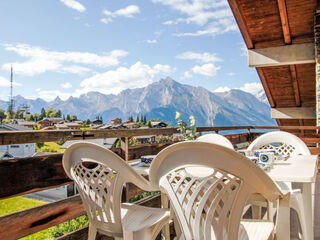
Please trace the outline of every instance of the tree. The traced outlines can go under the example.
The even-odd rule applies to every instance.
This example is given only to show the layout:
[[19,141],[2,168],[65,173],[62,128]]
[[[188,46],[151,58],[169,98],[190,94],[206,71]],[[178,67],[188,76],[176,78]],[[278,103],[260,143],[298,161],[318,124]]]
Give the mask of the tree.
[[70,115],[68,113],[66,119],[68,121],[70,121]]
[[36,120],[36,122],[40,119],[40,115],[38,113],[34,113],[33,116],[35,122]]
[[133,122],[133,117],[131,115],[128,119],[128,120]]
[[73,115],[70,116],[70,121],[76,121],[77,120],[77,116]]
[[2,120],[6,118],[6,116],[4,110],[0,109],[0,122],[2,122]]
[[140,122],[139,121],[139,113],[136,118],[136,123]]
[[88,120],[87,118],[86,123],[88,125],[91,123],[89,118]]
[[46,115],[45,113],[46,117],[54,117],[55,115],[55,110],[51,107],[49,107],[46,111]]
[[31,113],[30,117],[30,121],[34,121],[34,117]]
[[55,117],[61,117],[61,110],[58,110],[55,115]]
[[146,115],[144,115],[143,122],[145,125],[147,122]]
[[44,108],[42,108],[41,111],[39,118],[41,120],[46,117],[46,112]]

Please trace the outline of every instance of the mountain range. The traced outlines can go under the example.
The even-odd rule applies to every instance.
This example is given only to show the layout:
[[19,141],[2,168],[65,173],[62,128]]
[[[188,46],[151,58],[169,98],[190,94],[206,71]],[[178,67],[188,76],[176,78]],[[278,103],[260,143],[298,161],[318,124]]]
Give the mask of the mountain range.
[[[175,115],[176,111],[180,112],[182,119],[186,121],[191,114],[195,116],[197,126],[221,126],[244,125],[275,125],[276,123],[270,116],[270,107],[266,102],[263,93],[256,96],[238,89],[234,89],[224,92],[214,93],[202,87],[195,87],[179,83],[168,77],[142,88],[130,89],[125,90],[116,95],[110,94],[108,95],[97,92],[91,92],[75,97],[71,97],[64,101],[57,97],[54,101],[48,102],[39,98],[34,100],[25,98],[19,95],[14,98],[15,107],[21,104],[29,104],[31,113],[40,113],[42,107],[45,108],[52,107],[56,109],[60,109],[64,115],[75,115],[80,119],[94,119],[98,116],[102,116],[104,122],[108,123],[112,118],[119,117],[124,120],[131,116],[134,118],[139,114],[147,115],[147,119],[154,119],[158,118],[173,125],[176,125]],[[9,103],[5,101],[0,100],[0,109],[7,109]]]

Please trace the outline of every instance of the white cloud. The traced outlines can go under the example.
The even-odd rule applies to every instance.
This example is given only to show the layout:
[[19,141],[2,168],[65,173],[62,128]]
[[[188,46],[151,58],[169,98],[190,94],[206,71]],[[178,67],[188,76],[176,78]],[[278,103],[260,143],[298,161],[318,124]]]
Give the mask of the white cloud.
[[17,54],[22,57],[28,58],[26,62],[21,62],[7,63],[1,66],[3,69],[10,70],[11,64],[13,64],[16,74],[26,75],[30,76],[43,73],[48,71],[61,72],[65,72],[77,74],[82,74],[90,71],[90,69],[86,67],[75,65],[67,65],[70,64],[79,64],[92,65],[98,67],[104,67],[117,66],[119,63],[119,58],[127,56],[128,52],[121,50],[114,50],[110,52],[99,55],[94,53],[82,52],[61,52],[48,50],[40,47],[32,46],[25,44],[3,44],[4,49],[7,51],[13,52]]
[[193,76],[189,71],[185,71],[187,72],[184,72],[184,75],[182,79],[192,78]]
[[209,24],[205,29],[196,31],[197,32],[188,32],[175,34],[176,36],[181,37],[192,36],[190,37],[203,36],[209,35],[210,36],[214,36],[222,34],[229,32],[238,31],[238,28],[236,24],[233,19],[225,18],[223,18]]
[[226,92],[232,90],[228,87],[226,86],[224,87],[220,87],[214,90],[213,92]]
[[88,68],[74,65],[74,66],[63,67],[61,70],[61,72],[64,72],[76,74],[80,75],[90,72],[90,69]]
[[91,77],[83,80],[80,85],[82,88],[77,93],[78,95],[82,93],[86,93],[90,91],[98,91],[107,94],[111,93],[116,94],[125,89],[139,87],[143,87],[151,83],[156,75],[167,75],[175,71],[170,66],[158,64],[152,67],[146,64],[144,64],[138,61],[135,64],[128,68],[124,67],[120,67],[115,70],[111,70],[103,73],[98,73]]
[[85,23],[84,26],[89,28],[93,26],[87,23]]
[[36,89],[38,96],[38,97],[43,99],[47,101],[51,101],[55,99],[58,95],[62,100],[66,100],[73,94],[69,93],[65,93],[58,90],[42,90],[38,88],[39,89]]
[[195,23],[199,25],[203,25],[207,23],[211,19],[219,18],[229,16],[233,16],[229,8],[226,0],[195,0],[191,1],[187,0],[153,0],[154,3],[160,3],[168,6],[175,10],[179,11],[179,12],[188,16],[187,18],[180,18],[175,21],[171,20],[165,22],[165,24],[171,24],[181,22],[191,23]]
[[223,60],[217,57],[216,58],[216,54],[212,54],[207,52],[201,53],[194,52],[188,51],[190,52],[185,52],[175,57],[179,59],[190,60],[197,60],[197,61],[206,63],[209,62],[214,62],[221,61]]
[[241,49],[241,56],[243,56],[247,57],[248,55],[248,50],[245,44],[243,42],[241,45],[240,51]]
[[82,12],[86,11],[86,9],[82,4],[75,0],[60,0],[63,4],[70,8],[71,8],[80,12]]
[[[1,76],[0,77],[0,87],[9,87],[10,85],[10,81],[7,79]],[[22,84],[17,82],[13,82],[13,85],[16,86],[22,86]]]
[[237,75],[233,72],[229,72],[231,73],[227,73],[227,75],[232,76]]
[[165,25],[169,25],[176,24],[178,23],[172,20],[169,20],[162,23]]
[[72,84],[68,82],[61,84],[60,86],[65,89],[71,88],[72,86]]
[[105,24],[109,24],[107,23],[112,22],[112,18],[104,18],[100,19],[101,22]]
[[126,7],[112,12],[108,10],[104,10],[103,13],[106,17],[101,19],[100,21],[106,24],[113,21],[113,18],[120,17],[132,18],[135,15],[140,13],[140,10],[138,6],[134,5],[130,5]]
[[151,44],[153,44],[157,43],[157,40],[155,39],[151,40],[145,40],[144,42]]
[[221,67],[218,66],[218,67],[211,63],[207,64],[206,64],[199,66],[197,65],[192,68],[193,73],[202,75],[207,76],[213,77],[213,76],[217,75],[217,72]]
[[244,87],[238,88],[243,91],[248,92],[256,96],[257,95],[262,91],[264,91],[262,84],[258,82],[254,82],[250,83],[245,83]]

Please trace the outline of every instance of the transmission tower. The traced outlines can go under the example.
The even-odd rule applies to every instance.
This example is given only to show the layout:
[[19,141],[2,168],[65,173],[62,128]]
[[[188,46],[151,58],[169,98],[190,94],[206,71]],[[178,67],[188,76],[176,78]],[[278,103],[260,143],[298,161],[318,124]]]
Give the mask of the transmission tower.
[[11,118],[13,115],[13,106],[14,102],[13,97],[13,67],[11,64],[11,71],[10,86],[10,100],[9,111]]

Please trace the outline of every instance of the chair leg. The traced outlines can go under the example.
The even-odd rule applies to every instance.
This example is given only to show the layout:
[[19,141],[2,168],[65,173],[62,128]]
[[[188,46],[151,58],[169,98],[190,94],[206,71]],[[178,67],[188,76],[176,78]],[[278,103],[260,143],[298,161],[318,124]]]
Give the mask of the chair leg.
[[94,225],[90,223],[89,225],[88,240],[95,240],[96,238],[97,233],[97,229]]
[[290,203],[290,207],[295,210],[298,216],[299,221],[303,238],[305,240],[307,240],[309,235],[311,235],[307,233],[306,217],[304,213],[304,208],[302,195],[300,194],[296,194],[293,196],[291,196]]
[[290,212],[289,199],[287,198],[285,199],[280,199],[278,202],[278,209],[276,225],[276,238],[280,240],[290,240],[290,220],[289,222],[290,216]]

